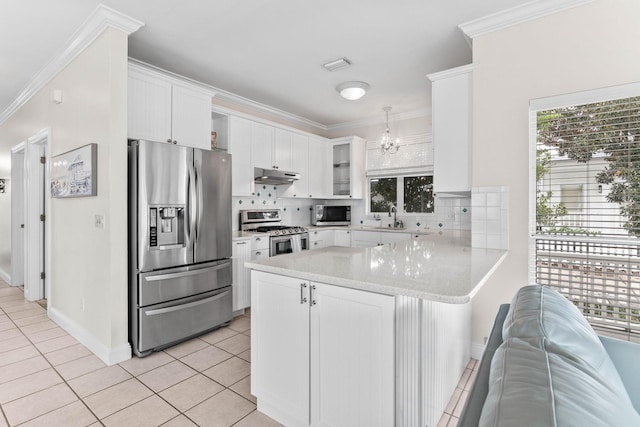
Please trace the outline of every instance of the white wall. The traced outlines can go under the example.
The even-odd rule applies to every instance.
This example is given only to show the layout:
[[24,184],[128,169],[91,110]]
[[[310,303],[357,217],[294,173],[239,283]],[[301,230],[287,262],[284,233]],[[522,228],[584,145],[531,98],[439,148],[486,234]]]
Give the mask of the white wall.
[[474,74],[473,107],[474,112],[472,177],[473,187],[508,185],[510,197],[509,214],[509,255],[474,299],[472,341],[480,345],[490,329],[499,304],[510,301],[517,289],[527,283],[529,162],[529,101],[533,99],[633,82],[640,79],[640,61],[638,55],[640,4],[637,0],[600,0],[549,16],[474,38],[473,43]]
[[[51,128],[51,141],[50,154],[56,155],[90,143],[98,144],[98,197],[63,199],[51,199],[51,210],[48,214],[51,242],[49,312],[52,317],[109,364],[129,357],[127,310],[127,164],[126,131],[127,81],[127,36],[120,31],[109,28],[61,72],[0,127],[0,156],[10,155],[10,148],[46,127]],[[0,222],[3,231],[10,217],[10,204],[0,202]],[[99,229],[94,227],[94,214],[105,214],[107,228]],[[54,89],[61,89],[63,93],[63,104],[52,104],[51,94]],[[3,239],[0,233],[0,253],[6,253],[10,248],[10,239]]]

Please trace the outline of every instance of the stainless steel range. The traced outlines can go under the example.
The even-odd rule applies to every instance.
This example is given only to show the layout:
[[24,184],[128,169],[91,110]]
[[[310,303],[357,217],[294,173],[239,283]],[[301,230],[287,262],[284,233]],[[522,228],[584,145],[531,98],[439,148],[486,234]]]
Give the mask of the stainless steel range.
[[282,217],[280,209],[258,209],[254,210],[240,210],[240,230],[263,233],[267,233],[270,238],[270,250],[269,255],[274,256],[289,253],[297,252],[309,249],[309,241],[308,232],[305,227],[297,226],[287,226],[281,224]]

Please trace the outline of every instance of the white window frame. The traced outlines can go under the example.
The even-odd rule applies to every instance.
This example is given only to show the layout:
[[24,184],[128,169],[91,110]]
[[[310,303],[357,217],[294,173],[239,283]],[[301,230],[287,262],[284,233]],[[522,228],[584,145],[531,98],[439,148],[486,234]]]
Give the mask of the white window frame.
[[[529,107],[529,239],[528,262],[528,279],[530,284],[535,284],[537,280],[536,259],[537,255],[535,243],[539,240],[549,240],[564,241],[569,244],[573,242],[577,243],[602,244],[609,245],[632,243],[637,245],[638,239],[634,237],[599,237],[577,236],[551,236],[543,234],[537,234],[536,225],[536,192],[537,184],[536,180],[537,118],[537,112],[557,108],[566,107],[640,96],[640,82],[597,89],[545,98],[531,100]],[[613,333],[611,330],[605,333]]]
[[431,216],[435,215],[435,196],[434,199],[434,212],[405,212],[404,207],[404,178],[424,176],[430,176],[433,178],[433,171],[428,171],[424,172],[420,172],[408,174],[367,176],[366,203],[366,214],[371,215],[385,213],[387,212],[371,212],[371,181],[373,180],[389,178],[396,178],[396,190],[397,194],[396,207],[398,215]]

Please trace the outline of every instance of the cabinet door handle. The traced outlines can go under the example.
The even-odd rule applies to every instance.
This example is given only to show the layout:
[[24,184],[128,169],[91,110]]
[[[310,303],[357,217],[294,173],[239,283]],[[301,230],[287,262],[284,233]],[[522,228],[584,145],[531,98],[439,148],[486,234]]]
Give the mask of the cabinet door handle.
[[315,285],[311,285],[311,306],[313,306],[317,304],[317,302],[315,296],[316,287]]
[[237,245],[244,245],[248,243],[246,241],[242,241],[240,242],[236,242]]
[[303,304],[307,303],[308,300],[307,299],[305,296],[305,291],[307,287],[307,284],[305,283],[301,283],[300,286],[300,303]]
[[256,254],[256,256],[258,256],[262,254],[260,251],[257,251]]
[[257,236],[256,241],[261,241],[261,239],[262,238],[258,237]]
[[169,140],[168,138],[166,142],[168,143],[172,143],[172,141],[169,137]]

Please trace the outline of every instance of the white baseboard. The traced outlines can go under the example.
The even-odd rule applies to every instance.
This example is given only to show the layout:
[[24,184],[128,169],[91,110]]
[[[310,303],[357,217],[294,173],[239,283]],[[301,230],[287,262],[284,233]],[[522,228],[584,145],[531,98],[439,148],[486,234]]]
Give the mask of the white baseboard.
[[11,276],[5,272],[1,270],[0,271],[0,279],[1,279],[7,283],[7,284],[12,285],[11,280]]
[[113,365],[122,362],[131,358],[132,353],[130,345],[128,342],[112,348],[106,346],[97,340],[83,328],[56,309],[49,306],[47,315],[73,337],[85,346],[104,362],[108,365]]
[[473,342],[472,341],[471,348],[471,357],[472,359],[481,360],[485,347],[485,345],[479,343]]

